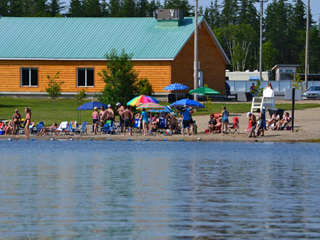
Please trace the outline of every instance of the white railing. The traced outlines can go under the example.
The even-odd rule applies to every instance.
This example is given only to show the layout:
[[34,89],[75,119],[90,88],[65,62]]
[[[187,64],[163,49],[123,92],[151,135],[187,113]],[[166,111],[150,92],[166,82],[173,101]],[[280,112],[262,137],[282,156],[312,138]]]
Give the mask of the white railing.
[[[260,84],[261,87],[266,88],[269,82],[271,83],[274,91],[279,94],[280,93],[285,93],[285,89],[290,89],[292,88],[291,83],[292,85],[292,81],[288,80],[283,80],[279,81],[261,81]],[[225,81],[229,84],[231,93],[234,92],[249,92],[253,82],[254,83],[257,84],[257,81]],[[308,88],[315,85],[320,87],[320,81],[308,81]],[[303,85],[304,87],[304,83],[303,81]]]

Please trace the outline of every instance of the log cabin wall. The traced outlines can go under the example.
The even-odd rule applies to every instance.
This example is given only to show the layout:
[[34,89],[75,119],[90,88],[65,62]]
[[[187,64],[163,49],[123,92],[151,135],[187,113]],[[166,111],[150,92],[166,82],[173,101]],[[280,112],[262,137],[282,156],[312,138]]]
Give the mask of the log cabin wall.
[[[202,23],[200,28],[198,30],[198,60],[200,63],[200,67],[199,71],[203,71],[203,83],[208,85],[208,87],[218,91],[224,96],[225,90],[225,72],[226,62],[222,57],[218,49],[212,40],[203,23]],[[172,63],[172,83],[182,83],[188,86],[190,90],[194,88],[194,33]],[[188,92],[188,90],[184,92]]]
[[[105,84],[102,79],[97,73],[100,72],[106,67],[106,61],[58,61],[60,60],[52,61],[33,61],[11,60],[2,60],[0,63],[0,92],[45,92],[45,89],[48,85],[47,75],[53,76],[59,71],[59,81],[63,81],[62,88],[62,92],[78,92],[83,88],[88,92],[98,92],[102,90]],[[134,69],[139,73],[139,77],[146,77],[152,85],[155,92],[167,92],[162,89],[171,83],[171,61],[134,61]],[[92,87],[77,87],[77,68],[94,68],[94,86]],[[21,86],[21,68],[38,68],[38,86],[33,87]]]

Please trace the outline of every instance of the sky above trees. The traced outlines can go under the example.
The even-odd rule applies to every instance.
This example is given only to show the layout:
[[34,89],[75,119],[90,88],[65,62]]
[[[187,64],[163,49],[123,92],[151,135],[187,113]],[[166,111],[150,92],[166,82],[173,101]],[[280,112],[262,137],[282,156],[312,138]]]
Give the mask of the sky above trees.
[[[319,21],[320,15],[320,0],[310,0],[311,10],[312,15],[313,13],[313,18],[315,21]],[[199,5],[203,5],[204,8],[210,5],[211,0],[199,0]],[[61,2],[65,2],[69,7],[70,1],[70,0],[61,1]],[[264,4],[264,9],[266,9],[266,6],[273,0],[269,0],[267,4]],[[194,0],[189,0],[190,4],[194,5]],[[258,8],[260,8],[260,4],[258,3],[254,5]],[[222,4],[223,0],[219,0],[219,3]],[[307,4],[307,0],[303,0],[304,3]],[[293,0],[289,0],[288,2],[293,2]],[[162,0],[161,2],[163,2]]]

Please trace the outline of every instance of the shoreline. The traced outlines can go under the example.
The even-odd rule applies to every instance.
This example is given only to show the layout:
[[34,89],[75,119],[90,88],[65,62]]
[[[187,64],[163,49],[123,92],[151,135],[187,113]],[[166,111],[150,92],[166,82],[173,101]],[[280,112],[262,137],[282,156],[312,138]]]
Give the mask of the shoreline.
[[181,134],[165,135],[158,133],[154,136],[154,135],[143,136],[143,133],[133,133],[133,136],[119,134],[113,135],[94,135],[91,131],[91,125],[88,125],[88,134],[81,135],[60,135],[56,136],[52,135],[38,136],[34,135],[30,135],[28,139],[21,135],[18,138],[11,135],[0,135],[0,140],[8,140],[10,137],[12,140],[50,140],[52,137],[55,140],[70,140],[71,138],[75,141],[85,140],[86,141],[92,140],[107,141],[110,139],[113,141],[126,141],[130,138],[131,141],[144,141],[148,138],[149,141],[175,141],[195,141],[199,141],[198,137],[203,141],[207,142],[211,141],[212,142],[320,142],[320,108],[309,108],[311,109],[295,110],[294,131],[289,130],[276,131],[272,130],[265,131],[264,137],[250,138],[245,134],[245,130],[248,124],[248,119],[245,113],[234,113],[229,116],[229,122],[232,123],[232,117],[239,117],[239,129],[240,133],[231,133],[222,135],[218,133],[205,134],[203,133],[208,126],[209,116],[206,115],[193,117],[198,127],[198,134],[189,136],[188,135],[182,136]]

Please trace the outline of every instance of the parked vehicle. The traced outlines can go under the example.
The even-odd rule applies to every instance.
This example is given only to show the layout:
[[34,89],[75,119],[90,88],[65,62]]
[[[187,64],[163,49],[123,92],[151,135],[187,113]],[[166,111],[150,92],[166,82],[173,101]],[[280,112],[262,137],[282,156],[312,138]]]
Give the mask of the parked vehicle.
[[303,99],[320,99],[320,86],[312,86],[302,95]]

